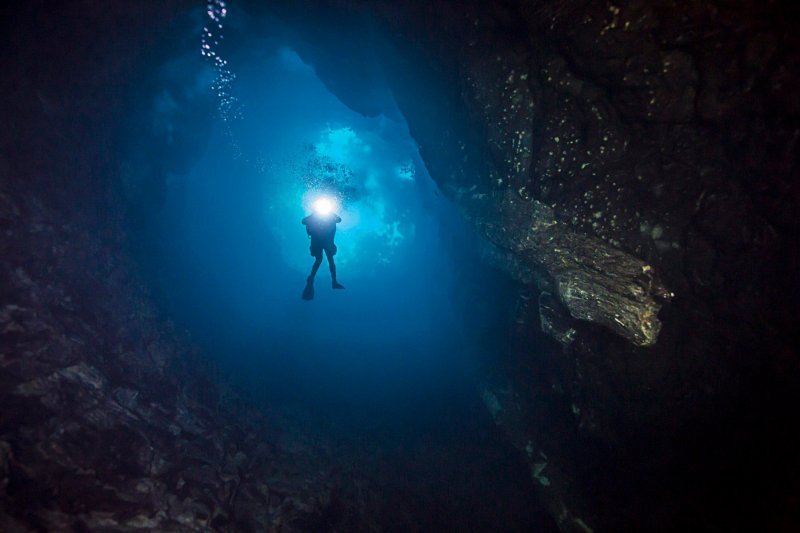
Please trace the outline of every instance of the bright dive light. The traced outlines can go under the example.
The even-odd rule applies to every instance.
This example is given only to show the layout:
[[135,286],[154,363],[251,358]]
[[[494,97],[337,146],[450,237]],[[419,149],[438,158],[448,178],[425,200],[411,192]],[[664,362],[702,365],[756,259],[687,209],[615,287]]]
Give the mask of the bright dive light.
[[322,215],[326,215],[330,214],[333,210],[333,202],[329,198],[323,197],[318,199],[314,202],[312,207],[317,214]]

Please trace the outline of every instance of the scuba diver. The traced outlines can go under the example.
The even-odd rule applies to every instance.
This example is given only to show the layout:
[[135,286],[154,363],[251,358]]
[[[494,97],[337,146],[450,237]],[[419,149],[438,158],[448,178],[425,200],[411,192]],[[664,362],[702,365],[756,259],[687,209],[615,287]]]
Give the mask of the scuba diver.
[[327,258],[331,276],[333,289],[344,289],[345,287],[337,282],[336,269],[333,256],[338,252],[334,240],[337,225],[342,220],[333,210],[332,202],[326,198],[321,198],[314,203],[313,208],[314,212],[301,220],[302,224],[306,226],[306,231],[310,239],[310,253],[315,259],[302,296],[303,300],[311,300],[314,296],[314,279],[322,262],[323,250]]

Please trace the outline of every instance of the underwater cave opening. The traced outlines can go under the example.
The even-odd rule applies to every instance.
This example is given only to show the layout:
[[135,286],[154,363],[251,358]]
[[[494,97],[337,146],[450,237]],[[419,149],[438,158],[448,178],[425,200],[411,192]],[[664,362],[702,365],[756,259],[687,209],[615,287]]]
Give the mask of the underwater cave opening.
[[[129,202],[136,253],[164,313],[191,336],[228,382],[268,416],[277,432],[292,440],[306,434],[314,442],[339,443],[331,463],[346,461],[387,472],[373,463],[381,457],[396,480],[407,476],[413,492],[435,491],[424,498],[460,499],[462,520],[476,515],[462,506],[476,506],[484,516],[499,512],[481,495],[487,485],[506,502],[503,519],[530,524],[540,509],[524,461],[499,432],[481,399],[481,362],[503,351],[513,322],[518,288],[508,277],[480,260],[481,242],[452,202],[439,193],[385,81],[376,78],[366,92],[379,95],[381,112],[367,115],[352,110],[334,94],[278,31],[271,39],[242,34],[227,78],[236,82],[220,89],[220,76],[195,54],[175,57],[163,63],[143,103],[148,110],[132,118],[122,187]],[[302,221],[321,194],[332,198],[342,220],[336,234],[338,279],[347,289],[332,291],[326,261],[317,273],[315,299],[300,299],[313,260]]]
[[[455,425],[479,412],[486,424],[491,420],[479,401],[477,368],[482,355],[501,350],[515,304],[515,289],[509,280],[480,261],[476,235],[430,177],[404,119],[385,85],[368,89],[381,94],[383,113],[368,117],[342,104],[293,49],[279,40],[250,40],[236,59],[236,89],[225,88],[226,108],[207,87],[220,88],[208,66],[194,56],[175,57],[162,65],[147,103],[149,109],[130,130],[128,168],[123,185],[132,207],[138,254],[167,315],[186,330],[230,380],[256,403],[274,411],[280,406],[300,407],[364,431],[359,423],[409,436],[411,424],[425,429]],[[317,275],[315,300],[304,301],[300,298],[312,261],[307,234],[300,222],[320,193],[333,197],[342,220],[336,234],[338,275],[346,290],[332,292],[325,260]],[[154,142],[174,160],[168,168],[152,156]],[[159,173],[167,177],[153,187],[149,177]]]
[[[205,155],[184,174],[169,175],[158,230],[163,246],[159,269],[160,289],[170,313],[212,353],[218,355],[220,365],[254,390],[304,401],[315,396],[368,398],[443,388],[469,370],[469,340],[465,340],[451,299],[470,235],[449,203],[438,195],[402,119],[360,116],[339,102],[294,51],[281,46],[251,68],[240,68],[239,98],[248,113],[227,134],[222,122],[215,124]],[[320,193],[335,196],[342,221],[337,227],[335,260],[345,291],[332,292],[326,263],[317,276],[315,301],[305,302],[299,297],[312,262],[308,238],[300,222]]]

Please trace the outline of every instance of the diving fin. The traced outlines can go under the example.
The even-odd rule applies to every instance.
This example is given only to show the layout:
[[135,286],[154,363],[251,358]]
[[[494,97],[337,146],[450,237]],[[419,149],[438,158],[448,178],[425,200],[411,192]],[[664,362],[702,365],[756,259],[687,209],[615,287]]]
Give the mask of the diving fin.
[[313,281],[308,281],[302,293],[302,299],[305,300],[310,301],[308,300],[313,300],[314,296],[314,290]]

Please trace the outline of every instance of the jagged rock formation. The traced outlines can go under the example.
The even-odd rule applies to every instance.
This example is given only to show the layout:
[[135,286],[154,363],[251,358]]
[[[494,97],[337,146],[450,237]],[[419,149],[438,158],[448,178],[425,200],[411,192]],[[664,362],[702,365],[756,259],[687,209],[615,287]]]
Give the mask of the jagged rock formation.
[[[375,104],[359,107],[359,97],[374,80],[377,63],[403,112],[432,176],[492,245],[483,253],[528,286],[521,296],[516,356],[486,364],[495,378],[483,397],[530,462],[537,480],[556,469],[541,491],[563,528],[651,529],[741,524],[742,517],[723,513],[734,501],[754,523],[788,524],[789,495],[798,491],[790,476],[779,475],[781,461],[797,464],[786,455],[765,467],[750,459],[785,439],[776,421],[787,415],[798,382],[797,345],[790,332],[797,307],[798,221],[797,137],[798,125],[796,7],[784,2],[603,2],[542,0],[534,2],[310,3],[286,5],[276,12],[300,31],[299,48],[341,100],[366,113],[376,113]],[[357,44],[341,49],[328,33],[314,31],[326,17],[356,37]],[[735,471],[749,488],[738,494],[720,482]],[[349,58],[346,72],[335,69],[337,55]],[[619,475],[595,472],[612,464]],[[607,496],[579,495],[591,487]],[[559,344],[542,339],[540,328]],[[610,328],[627,342],[603,332]]]
[[[365,113],[379,113],[389,88],[405,116],[432,176],[488,241],[484,254],[521,282],[518,316],[508,355],[489,351],[483,400],[527,462],[547,506],[564,531],[751,528],[787,528],[797,520],[797,439],[785,433],[800,383],[794,324],[798,312],[798,100],[797,6],[776,2],[605,2],[540,0],[535,2],[250,2],[253,15],[274,14],[293,29],[294,44],[343,102]],[[98,529],[255,529],[279,525],[311,530],[333,512],[344,526],[378,521],[323,479],[291,482],[297,459],[259,443],[265,428],[255,415],[243,420],[186,356],[189,347],[155,314],[131,264],[125,260],[113,129],[126,93],[157,39],[164,39],[173,17],[193,6],[188,2],[161,2],[157,10],[125,1],[104,13],[41,2],[4,8],[3,63],[0,147],[0,341],[0,527],[7,529],[87,527]]]
[[652,266],[595,238],[567,229],[556,221],[552,209],[535,200],[527,201],[519,198],[509,189],[501,202],[500,214],[481,224],[481,228],[493,244],[512,251],[530,268],[541,270],[546,277],[540,277],[538,288],[543,291],[553,290],[573,318],[602,324],[639,346],[651,346],[656,343],[661,324],[657,315],[663,301],[667,301],[672,296],[654,275]]

